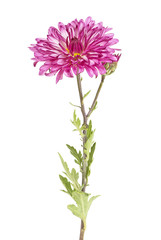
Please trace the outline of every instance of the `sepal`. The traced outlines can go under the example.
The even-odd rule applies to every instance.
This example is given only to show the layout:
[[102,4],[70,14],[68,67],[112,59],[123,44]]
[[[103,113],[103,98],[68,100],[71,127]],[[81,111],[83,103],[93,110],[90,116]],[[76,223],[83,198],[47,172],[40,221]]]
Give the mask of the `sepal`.
[[115,71],[117,67],[118,62],[121,56],[121,54],[117,54],[116,56],[115,54],[116,60],[116,62],[108,63],[107,63],[104,65],[106,69],[106,75],[105,73],[106,76],[112,74],[114,71],[115,73]]

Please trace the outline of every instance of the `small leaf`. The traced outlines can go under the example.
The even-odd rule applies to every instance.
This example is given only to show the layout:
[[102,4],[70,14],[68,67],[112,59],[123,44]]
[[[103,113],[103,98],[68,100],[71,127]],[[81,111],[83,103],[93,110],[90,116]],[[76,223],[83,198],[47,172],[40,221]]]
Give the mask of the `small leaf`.
[[76,158],[75,162],[80,165],[81,165],[82,161],[82,154],[80,150],[79,153],[77,151],[74,147],[67,144],[66,145],[70,151],[71,155],[72,155]]
[[[97,106],[97,102],[98,104],[97,100],[89,116],[91,115],[94,110],[96,110]],[[91,109],[90,107],[89,110]]]
[[67,206],[69,210],[71,210],[73,214],[83,220],[84,226],[86,229],[86,219],[88,211],[94,199],[95,199],[99,196],[95,196],[91,197],[88,201],[89,195],[89,194],[83,192],[79,192],[75,191],[72,194],[72,196],[75,201],[77,205],[78,206],[72,205],[74,204],[70,205]]
[[89,152],[93,143],[94,134],[95,130],[92,130],[92,121],[90,120],[87,130],[87,137],[84,147],[85,145],[84,153],[85,151],[86,157],[86,161],[88,161],[89,157]]
[[97,108],[98,101],[97,103],[97,100],[95,104],[92,112]]
[[90,119],[89,124],[87,130],[87,140],[89,138],[92,132],[92,121]]
[[89,158],[87,167],[86,172],[86,176],[88,180],[88,176],[90,175],[90,167],[93,161],[93,157],[96,145],[96,142],[92,145],[91,150],[89,154]]
[[66,162],[65,162],[60,154],[61,153],[58,153],[61,160],[63,166],[65,170],[65,175],[71,180],[72,184],[72,185],[74,188],[75,189],[79,191],[81,190],[81,187],[79,183],[78,184],[79,172],[78,174],[74,168],[73,168],[70,174],[70,171]]
[[89,152],[93,143],[94,134],[95,130],[93,131],[92,131],[90,135],[85,144],[85,148],[84,151],[86,155],[86,161],[88,161],[89,157]]
[[85,95],[84,93],[83,100],[88,96],[91,91],[90,89]]
[[67,193],[72,196],[72,193],[73,191],[71,187],[71,184],[68,180],[68,179],[60,175],[59,176],[61,181],[65,187],[67,191],[67,192],[63,190],[61,190]]
[[80,106],[73,104],[70,102],[69,102],[72,106],[76,107],[81,108]]
[[74,168],[72,168],[71,173],[72,178],[76,181],[74,182],[77,182],[79,178],[79,173],[77,172],[76,171]]
[[70,173],[67,163],[65,162],[64,161],[60,153],[58,153],[61,160],[63,166],[67,174],[70,175]]
[[79,131],[80,134],[83,139],[84,136],[83,131],[83,127],[84,126],[80,127],[81,126],[81,122],[79,118],[77,118],[75,109],[74,111],[73,116],[73,120],[72,122],[71,120],[72,124],[77,128],[73,130],[75,131],[75,130]]

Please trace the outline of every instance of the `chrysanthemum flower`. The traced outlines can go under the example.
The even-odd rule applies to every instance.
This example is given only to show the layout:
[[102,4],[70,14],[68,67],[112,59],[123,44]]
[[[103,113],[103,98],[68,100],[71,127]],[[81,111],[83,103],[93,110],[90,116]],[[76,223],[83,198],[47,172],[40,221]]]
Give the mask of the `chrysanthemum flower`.
[[76,75],[86,70],[89,76],[93,78],[94,74],[97,78],[99,72],[101,75],[106,73],[105,63],[110,63],[117,62],[119,59],[118,55],[115,54],[116,49],[111,48],[111,46],[117,43],[119,39],[115,39],[113,33],[107,33],[112,29],[107,27],[103,27],[102,22],[95,24],[95,21],[89,16],[85,21],[81,19],[79,22],[77,19],[66,25],[60,22],[58,24],[58,30],[54,27],[50,27],[48,31],[47,39],[38,38],[36,39],[37,43],[33,44],[29,47],[34,53],[34,58],[31,59],[34,60],[34,67],[39,62],[45,62],[40,68],[39,73],[41,75],[52,76],[57,74],[56,83],[63,78],[63,73],[68,77],[73,77],[73,73]]

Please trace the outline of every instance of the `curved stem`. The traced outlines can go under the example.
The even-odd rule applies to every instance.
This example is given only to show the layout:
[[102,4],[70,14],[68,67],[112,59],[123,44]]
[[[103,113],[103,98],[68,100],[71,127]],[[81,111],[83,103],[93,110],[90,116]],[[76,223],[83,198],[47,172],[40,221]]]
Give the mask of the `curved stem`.
[[96,104],[97,100],[99,94],[101,89],[104,82],[104,80],[106,76],[104,75],[102,75],[101,82],[98,89],[92,104],[90,109],[89,110],[88,114],[87,115],[87,120],[88,118],[92,112]]

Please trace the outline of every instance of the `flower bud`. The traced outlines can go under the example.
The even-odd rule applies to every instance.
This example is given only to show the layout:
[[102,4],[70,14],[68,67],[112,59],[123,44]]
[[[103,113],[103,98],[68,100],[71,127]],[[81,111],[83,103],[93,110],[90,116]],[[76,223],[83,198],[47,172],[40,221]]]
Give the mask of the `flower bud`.
[[107,63],[104,65],[106,69],[106,75],[105,73],[106,76],[111,74],[116,70],[117,66],[117,64],[121,55],[115,55],[117,59],[117,61],[116,62],[108,63]]

